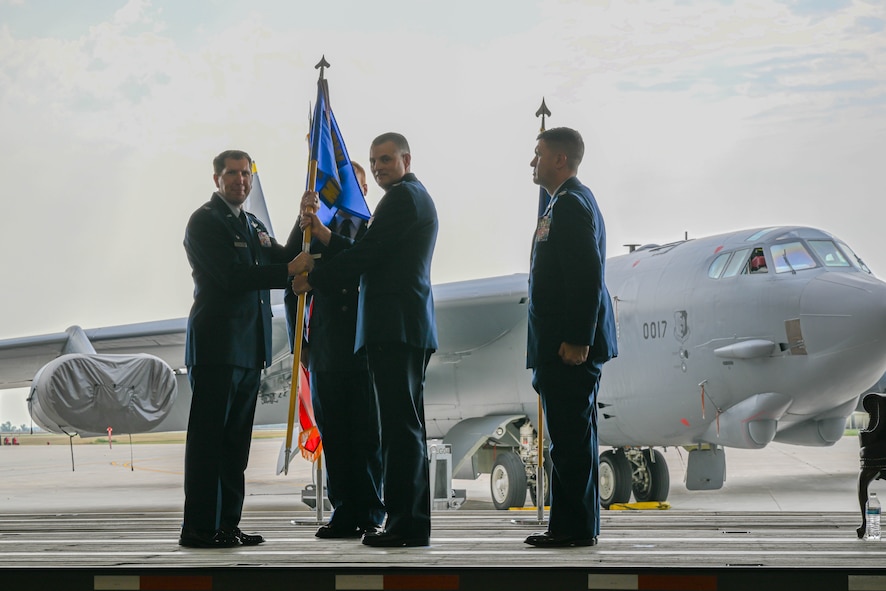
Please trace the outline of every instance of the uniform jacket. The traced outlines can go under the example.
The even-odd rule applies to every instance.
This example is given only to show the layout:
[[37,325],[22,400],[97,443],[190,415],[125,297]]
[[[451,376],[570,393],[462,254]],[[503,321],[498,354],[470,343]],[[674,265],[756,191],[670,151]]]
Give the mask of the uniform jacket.
[[[355,277],[349,283],[338,285],[331,289],[322,289],[315,286],[311,294],[311,312],[308,331],[308,367],[310,371],[342,371],[367,370],[365,353],[354,354],[354,348],[358,307],[359,279]],[[320,268],[329,261],[335,254],[318,240],[313,240],[311,244],[311,252],[321,254],[316,263]],[[294,327],[297,302],[297,296],[288,289],[285,298],[290,330]],[[352,222],[359,223],[354,240],[360,240],[366,231],[366,222],[354,217]],[[347,240],[347,246],[354,242],[337,234],[332,240]]]
[[545,214],[540,218],[533,244],[529,283],[529,313],[527,367],[533,368],[548,362],[560,361],[558,352],[561,342],[590,346],[589,360],[605,361],[617,355],[615,324],[610,295],[605,284],[605,225],[594,196],[575,176],[562,185]]
[[186,228],[184,243],[194,282],[194,302],[188,318],[186,341],[186,366],[226,364],[249,368],[263,368],[272,361],[270,289],[288,287],[287,263],[294,255],[291,248],[278,244],[256,217],[246,212],[248,223],[245,228],[219,194],[215,193],[210,200],[193,213]]
[[359,308],[354,349],[358,351],[368,344],[404,343],[413,347],[434,350],[438,347],[430,273],[430,269],[438,228],[438,221],[435,206],[428,192],[412,173],[408,173],[384,195],[376,208],[365,235],[354,244],[342,236],[334,235],[328,246],[331,252],[339,253],[309,273],[309,284],[325,292],[342,287],[360,276]]

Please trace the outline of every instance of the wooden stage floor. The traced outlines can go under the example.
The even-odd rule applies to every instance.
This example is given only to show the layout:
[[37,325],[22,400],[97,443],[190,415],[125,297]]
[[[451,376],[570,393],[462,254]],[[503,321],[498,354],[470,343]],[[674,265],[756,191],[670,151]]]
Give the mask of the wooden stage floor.
[[594,548],[538,549],[524,545],[523,538],[540,527],[514,522],[535,520],[536,512],[456,511],[434,513],[431,546],[426,548],[372,549],[354,540],[317,540],[314,512],[253,511],[244,515],[243,530],[263,532],[268,541],[259,547],[207,550],[178,547],[179,513],[0,514],[0,577],[6,589],[216,589],[482,589],[486,591],[530,585],[539,589],[827,589],[886,589],[886,543],[859,541],[855,533],[859,517],[853,513],[780,512],[776,513],[658,511],[610,511],[602,515],[600,544]]
[[847,437],[832,448],[805,448],[771,443],[765,450],[727,450],[728,480],[721,491],[687,491],[683,486],[685,459],[680,450],[666,450],[671,479],[670,510],[603,512],[598,547],[541,551],[523,544],[525,536],[544,527],[514,523],[537,518],[535,509],[507,512],[493,511],[486,480],[453,482],[454,488],[466,488],[468,500],[460,510],[434,512],[431,547],[387,550],[364,547],[357,541],[322,541],[315,538],[316,514],[299,500],[299,491],[313,479],[309,464],[300,460],[285,477],[274,474],[280,440],[256,438],[250,458],[243,529],[262,533],[269,541],[259,547],[212,550],[185,549],[176,545],[181,517],[183,444],[173,443],[74,445],[76,469],[72,470],[72,449],[53,440],[0,449],[0,589],[68,590],[294,590],[305,591],[391,589],[490,591],[517,589],[549,590],[596,589],[692,590],[697,591],[796,589],[832,591],[886,589],[886,542],[861,542],[854,533],[860,519],[854,492],[858,468],[858,442]]

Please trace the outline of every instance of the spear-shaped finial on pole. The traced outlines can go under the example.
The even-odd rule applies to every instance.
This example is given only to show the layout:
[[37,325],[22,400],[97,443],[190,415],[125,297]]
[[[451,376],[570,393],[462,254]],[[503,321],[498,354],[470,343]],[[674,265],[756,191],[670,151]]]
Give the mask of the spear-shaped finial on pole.
[[[547,496],[546,492],[549,485],[545,467],[544,446],[544,413],[540,395],[539,397],[537,411],[538,415],[537,426],[537,450],[536,485],[537,524],[545,524],[544,514],[545,500]],[[539,187],[539,203],[538,212],[539,218],[543,215],[550,201],[550,197],[544,187]],[[546,129],[544,117],[552,115],[543,98],[542,102],[536,113],[536,117],[541,117],[541,124],[539,133],[543,133]]]
[[545,131],[545,116],[551,116],[551,113],[547,106],[546,106],[544,98],[543,99],[541,105],[535,114],[537,117],[541,116],[541,122],[540,133]]
[[320,80],[324,80],[324,69],[332,66],[325,60],[325,54],[321,57],[321,61],[316,64],[315,69],[320,69],[320,74],[319,76]]

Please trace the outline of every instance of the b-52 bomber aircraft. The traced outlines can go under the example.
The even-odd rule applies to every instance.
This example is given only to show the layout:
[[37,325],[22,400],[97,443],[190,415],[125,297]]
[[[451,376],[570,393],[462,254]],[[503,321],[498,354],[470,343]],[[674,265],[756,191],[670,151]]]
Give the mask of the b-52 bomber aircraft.
[[[725,447],[756,449],[775,441],[810,446],[834,445],[861,396],[886,373],[886,288],[843,241],[826,232],[807,227],[771,227],[639,248],[607,260],[607,281],[616,316],[620,356],[605,365],[597,403],[601,446],[600,480],[602,504],[666,499],[670,485],[665,458],[656,447],[683,446],[689,449],[686,486],[692,490],[719,489],[725,481]],[[491,492],[495,507],[523,506],[528,492],[535,503],[537,397],[525,366],[527,319],[527,275],[519,274],[438,285],[434,291],[440,345],[428,368],[425,397],[428,437],[451,444],[454,478],[474,478],[490,472]],[[185,429],[190,396],[183,365],[184,318],[91,330],[73,327],[62,333],[0,341],[0,388],[30,385],[31,416],[46,430],[87,435],[100,434],[115,420],[114,433]],[[264,373],[255,423],[285,423],[292,365],[283,308],[275,305],[274,333],[275,361]]]
[[[669,475],[664,456],[654,447],[683,446],[689,449],[686,487],[692,490],[719,489],[725,481],[725,447],[760,449],[772,441],[809,446],[832,446],[843,434],[847,417],[855,410],[859,399],[886,372],[886,286],[843,241],[824,231],[802,227],[770,227],[641,248],[607,260],[606,278],[616,317],[619,357],[605,364],[597,401],[600,444],[613,447],[600,455],[600,491],[603,506],[630,501],[663,501],[669,493]],[[535,502],[534,396],[523,369],[526,331],[525,278],[508,278],[513,292],[481,312],[467,312],[452,304],[471,296],[470,285],[441,286],[437,321],[447,338],[479,332],[494,324],[499,327],[471,340],[489,344],[471,350],[466,342],[459,353],[440,352],[428,377],[428,409],[434,434],[452,443],[458,478],[490,470],[492,494],[496,507],[523,506],[526,482]],[[474,285],[478,297],[484,286],[495,280],[481,280]]]

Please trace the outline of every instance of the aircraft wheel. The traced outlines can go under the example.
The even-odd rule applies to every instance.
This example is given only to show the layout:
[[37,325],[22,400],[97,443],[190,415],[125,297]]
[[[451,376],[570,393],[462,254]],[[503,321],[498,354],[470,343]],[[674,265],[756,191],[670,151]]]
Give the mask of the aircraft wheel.
[[[545,449],[544,454],[544,497],[543,501],[545,506],[550,505],[550,483],[552,467],[551,459],[549,450]],[[529,493],[532,504],[537,507],[537,487],[534,485],[529,485]]]
[[526,471],[523,463],[515,452],[505,451],[498,454],[491,471],[490,480],[491,495],[495,509],[506,510],[512,507],[521,507],[525,504],[527,485]]
[[599,490],[601,506],[606,509],[614,503],[625,503],[630,500],[632,483],[632,474],[631,465],[622,449],[605,451],[600,455],[599,472]]
[[669,491],[669,473],[665,459],[662,453],[650,448],[642,451],[644,461],[642,467],[638,467],[633,479],[633,495],[638,502],[657,501],[661,502],[667,499]]

